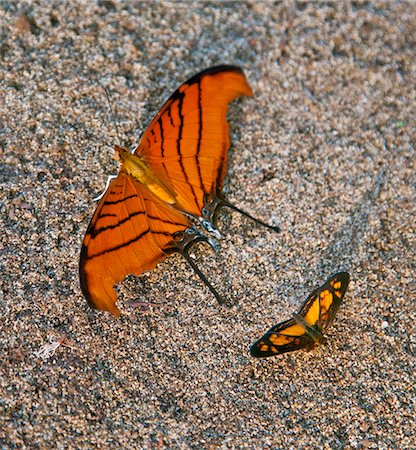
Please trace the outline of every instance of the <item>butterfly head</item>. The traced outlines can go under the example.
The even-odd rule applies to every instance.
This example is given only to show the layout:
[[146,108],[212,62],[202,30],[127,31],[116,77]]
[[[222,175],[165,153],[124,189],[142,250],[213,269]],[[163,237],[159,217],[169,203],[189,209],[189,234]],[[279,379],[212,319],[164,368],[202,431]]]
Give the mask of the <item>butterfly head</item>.
[[115,145],[114,148],[114,159],[120,163],[121,164],[125,161],[126,157],[125,155],[130,153],[129,151],[117,145]]

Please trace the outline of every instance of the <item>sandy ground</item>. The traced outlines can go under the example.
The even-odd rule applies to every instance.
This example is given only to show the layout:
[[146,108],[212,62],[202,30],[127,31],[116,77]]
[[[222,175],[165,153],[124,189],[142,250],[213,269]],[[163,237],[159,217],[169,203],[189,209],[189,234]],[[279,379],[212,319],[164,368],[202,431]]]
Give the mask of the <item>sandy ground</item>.
[[[416,225],[415,163],[416,7],[413,2],[345,2],[334,4],[272,3],[142,3],[111,1],[86,2],[4,1],[0,2],[1,38],[1,232],[0,435],[1,449],[42,448],[140,448],[415,449],[415,279]],[[109,90],[120,137],[126,145],[132,145],[171,92],[185,80],[202,69],[222,62],[243,66],[255,96],[235,101],[229,111],[232,145],[226,191],[228,199],[262,219],[282,226],[279,236],[235,214],[224,212],[219,227],[226,236],[217,255],[202,245],[193,252],[210,280],[229,301],[230,307],[220,307],[182,259],[174,255],[139,280],[131,277],[119,286],[121,319],[89,309],[80,291],[77,272],[80,246],[95,205],[92,199],[102,190],[108,175],[117,171],[111,148],[118,140],[102,85]],[[295,312],[311,290],[340,269],[350,272],[351,283],[326,346],[263,360],[251,358],[247,348],[270,327]],[[51,357],[43,360],[37,352],[51,339],[62,343]],[[140,307],[128,304],[132,301],[148,303]]]

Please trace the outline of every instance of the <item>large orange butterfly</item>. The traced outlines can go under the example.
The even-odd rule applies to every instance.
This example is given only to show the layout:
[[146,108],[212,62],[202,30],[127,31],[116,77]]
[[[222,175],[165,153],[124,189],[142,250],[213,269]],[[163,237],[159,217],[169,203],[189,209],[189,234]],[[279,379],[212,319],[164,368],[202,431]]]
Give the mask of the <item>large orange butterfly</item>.
[[333,321],[336,313],[341,304],[349,282],[349,274],[345,272],[341,272],[332,276],[320,287],[313,291],[311,295],[306,300],[298,314],[292,313],[293,318],[280,323],[273,327],[251,346],[250,351],[252,356],[259,357],[268,357],[304,348],[311,348],[317,343],[323,343],[325,340],[323,334],[329,327]]
[[280,229],[261,222],[226,201],[221,194],[226,171],[229,145],[229,129],[226,117],[228,105],[235,98],[242,95],[251,96],[252,92],[241,69],[237,67],[222,65],[205,70],[191,78],[175,91],[149,125],[133,153],[116,145],[115,154],[121,165],[118,175],[110,184],[99,204],[90,222],[82,245],[79,268],[81,288],[90,305],[97,309],[109,311],[118,317],[120,313],[116,305],[117,296],[114,286],[130,274],[138,275],[155,267],[157,263],[169,254],[178,252],[185,257],[195,271],[221,303],[221,298],[188,255],[190,247],[197,242],[205,242],[216,248],[214,238],[222,237],[215,226],[217,213],[221,207],[226,206],[275,231]]

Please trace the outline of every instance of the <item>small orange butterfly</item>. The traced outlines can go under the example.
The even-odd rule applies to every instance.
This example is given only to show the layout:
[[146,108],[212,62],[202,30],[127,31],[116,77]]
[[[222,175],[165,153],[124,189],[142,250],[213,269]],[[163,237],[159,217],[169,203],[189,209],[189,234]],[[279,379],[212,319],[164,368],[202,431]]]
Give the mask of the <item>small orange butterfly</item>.
[[240,95],[251,96],[252,92],[243,72],[239,67],[223,65],[205,70],[194,76],[178,88],[166,102],[142,136],[138,146],[132,153],[115,145],[115,154],[120,163],[119,175],[112,181],[98,205],[89,225],[82,246],[79,266],[80,282],[83,294],[93,308],[109,311],[116,316],[121,315],[116,305],[117,297],[114,286],[130,274],[138,275],[155,267],[158,262],[173,252],[178,252],[187,260],[197,274],[221,303],[222,299],[198,268],[188,253],[192,245],[198,242],[205,242],[215,248],[216,244],[213,238],[222,237],[215,225],[217,213],[224,205],[275,231],[280,229],[257,220],[225,200],[222,194],[223,183],[227,168],[229,145],[229,128],[226,118],[228,104]]
[[313,291],[311,295],[306,300],[298,314],[292,313],[293,318],[280,323],[274,326],[261,338],[252,345],[250,349],[251,355],[255,357],[268,357],[304,348],[311,348],[317,343],[323,343],[325,340],[323,333],[330,327],[341,304],[349,283],[349,274],[345,272],[341,272],[332,276],[320,287]]

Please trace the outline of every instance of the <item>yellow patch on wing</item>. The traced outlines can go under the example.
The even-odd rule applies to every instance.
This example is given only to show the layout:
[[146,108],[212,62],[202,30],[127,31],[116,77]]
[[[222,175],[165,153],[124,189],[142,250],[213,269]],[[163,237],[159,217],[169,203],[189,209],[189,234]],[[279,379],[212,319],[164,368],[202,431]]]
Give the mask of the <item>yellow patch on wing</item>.
[[317,295],[312,301],[311,299],[311,304],[309,308],[304,317],[304,319],[308,324],[312,326],[319,320],[320,314],[320,305]]
[[260,351],[265,352],[267,352],[269,350],[269,346],[266,344],[261,344],[260,347]]
[[331,280],[331,285],[333,286],[335,290],[339,290],[341,286],[341,281],[337,280],[339,281],[334,280],[332,282]]
[[300,325],[298,324],[294,324],[280,330],[279,329],[279,334],[281,334],[287,336],[299,336],[304,334],[305,332],[304,328]]
[[284,336],[284,335],[275,334],[271,334],[269,338],[270,342],[274,345],[279,346],[285,345],[293,341],[293,337]]
[[333,302],[333,295],[329,290],[325,290],[320,293],[320,301],[321,313],[324,314],[328,311],[331,306]]

